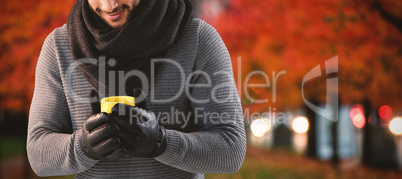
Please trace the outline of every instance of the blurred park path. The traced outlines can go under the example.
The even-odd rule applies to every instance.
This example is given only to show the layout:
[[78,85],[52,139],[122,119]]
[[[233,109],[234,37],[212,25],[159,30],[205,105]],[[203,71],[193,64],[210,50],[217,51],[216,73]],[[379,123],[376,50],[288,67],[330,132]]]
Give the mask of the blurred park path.
[[336,170],[329,161],[321,161],[307,157],[303,155],[296,154],[288,150],[274,149],[269,149],[271,150],[248,147],[247,150],[246,158],[239,172],[232,174],[207,174],[205,178],[210,179],[241,178],[254,179],[287,178],[291,179],[298,178],[314,178],[337,179],[339,178],[344,179],[353,179],[357,178],[364,179],[368,178],[373,179],[397,179],[402,178],[402,170],[381,170],[364,167],[354,160],[342,161],[340,165]]
[[32,171],[31,170],[29,175],[27,175],[24,172],[24,156],[22,155],[19,156],[15,156],[3,157],[1,159],[1,167],[0,178],[5,179],[17,178],[15,179],[23,178],[27,178],[27,176],[29,176],[28,178],[36,178]]
[[[287,149],[264,149],[249,147],[247,150],[246,158],[239,172],[232,174],[206,174],[206,179],[244,178],[251,179],[266,179],[287,178],[291,179],[298,178],[316,178],[335,179],[339,178],[344,179],[353,179],[357,178],[364,179],[368,178],[373,179],[397,179],[402,178],[402,170],[379,170],[361,166],[359,163],[353,160],[343,161],[337,169],[334,168],[329,161],[321,161],[309,158],[303,155],[297,154]],[[24,178],[25,174],[23,171],[23,156],[13,156],[11,157],[6,157],[1,159],[1,173],[0,178],[5,179],[20,179]],[[39,178],[31,170],[27,178]],[[74,178],[71,176],[64,176],[62,177],[48,177],[51,178]]]

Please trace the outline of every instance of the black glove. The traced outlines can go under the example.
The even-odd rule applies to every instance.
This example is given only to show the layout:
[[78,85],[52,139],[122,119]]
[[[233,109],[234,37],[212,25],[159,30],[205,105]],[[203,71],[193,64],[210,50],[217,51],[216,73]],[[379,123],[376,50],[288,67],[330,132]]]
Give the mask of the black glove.
[[134,88],[133,91],[133,98],[134,96],[136,100],[135,102],[135,106],[143,109],[148,110],[146,103],[146,101],[147,100],[143,99],[140,101],[136,99],[141,98],[145,98],[147,94],[143,92],[140,88]]
[[[111,119],[109,114],[105,113],[100,113],[100,105],[99,100],[95,100],[97,101],[91,103],[91,107],[92,111],[91,115],[87,118],[82,128],[82,134],[80,140],[80,145],[83,151],[88,157],[96,160],[100,160],[113,161],[118,159],[126,155],[125,151],[121,147],[121,141],[117,136],[119,129],[117,125],[113,123]],[[92,90],[90,95],[91,99],[95,98],[99,99],[98,93],[94,90]]]
[[118,125],[119,129],[118,135],[121,140],[126,151],[129,155],[139,157],[148,158],[152,158],[156,157],[160,155],[165,151],[167,143],[167,136],[166,131],[164,127],[158,124],[155,117],[154,113],[137,107],[134,107],[117,103],[112,109],[112,114],[114,122]]

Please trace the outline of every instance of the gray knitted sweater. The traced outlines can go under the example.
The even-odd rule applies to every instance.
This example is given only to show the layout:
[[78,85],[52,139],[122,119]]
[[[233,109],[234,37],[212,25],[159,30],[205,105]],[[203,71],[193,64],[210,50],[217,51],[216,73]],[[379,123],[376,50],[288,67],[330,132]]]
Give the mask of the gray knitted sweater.
[[[218,33],[210,25],[199,19],[195,18],[181,39],[169,48],[165,58],[170,62],[161,62],[157,72],[153,79],[153,91],[146,99],[149,110],[154,112],[159,122],[167,128],[168,142],[166,151],[161,155],[153,159],[131,157],[127,156],[112,162],[92,160],[85,155],[80,148],[78,140],[81,134],[80,129],[91,110],[87,97],[92,87],[74,63],[70,51],[66,25],[56,29],[46,38],[38,60],[35,79],[35,88],[29,116],[27,147],[29,161],[36,174],[42,176],[69,175],[73,174],[78,178],[203,178],[205,173],[215,173],[236,172],[241,166],[245,155],[246,145],[241,105],[235,85],[229,53]],[[196,130],[188,131],[186,125],[201,126]]]

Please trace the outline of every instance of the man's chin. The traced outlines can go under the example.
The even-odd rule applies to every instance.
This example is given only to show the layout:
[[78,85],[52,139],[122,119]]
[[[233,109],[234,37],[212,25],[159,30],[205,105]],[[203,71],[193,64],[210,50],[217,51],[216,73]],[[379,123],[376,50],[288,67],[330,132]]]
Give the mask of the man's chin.
[[107,20],[103,18],[101,19],[110,27],[115,29],[122,28],[127,22],[127,20],[121,19],[117,21],[113,21]]
[[118,29],[123,27],[126,23],[126,20],[125,22],[119,23],[108,23],[109,26],[115,29]]

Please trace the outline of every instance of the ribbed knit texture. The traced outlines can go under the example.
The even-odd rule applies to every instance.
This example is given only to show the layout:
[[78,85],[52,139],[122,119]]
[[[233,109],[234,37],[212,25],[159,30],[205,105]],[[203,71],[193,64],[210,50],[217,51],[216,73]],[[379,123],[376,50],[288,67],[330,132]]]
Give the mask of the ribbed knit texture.
[[[78,68],[74,68],[69,45],[66,25],[58,28],[49,35],[45,41],[37,65],[34,95],[29,116],[27,149],[29,161],[35,173],[41,176],[69,175],[75,174],[76,178],[204,178],[204,173],[215,173],[236,172],[241,166],[245,155],[246,145],[242,111],[233,76],[232,68],[229,54],[221,38],[215,29],[196,17],[190,24],[186,32],[180,40],[167,51],[166,58],[178,63],[183,68],[184,80],[177,66],[170,63],[161,63],[155,76],[153,94],[147,96],[147,107],[156,114],[171,113],[172,108],[185,114],[191,113],[191,122],[200,126],[200,131],[180,127],[184,124],[160,122],[168,129],[168,144],[165,152],[154,159],[146,159],[127,156],[117,161],[112,162],[98,161],[88,158],[81,150],[78,140],[81,134],[80,129],[91,110],[87,97],[92,87]],[[205,87],[191,87],[189,93],[194,99],[201,100],[210,99],[202,103],[191,101],[186,94],[186,89],[180,90],[187,79],[193,84],[212,84]],[[212,120],[209,115],[202,115],[214,112],[225,115],[225,121]],[[184,121],[182,114],[169,118],[174,121]],[[160,102],[156,101],[173,97],[181,91],[175,100]],[[202,73],[190,74],[195,71],[203,71],[211,77],[211,82]],[[221,99],[217,103],[212,99]],[[196,108],[199,115],[194,115]]]

